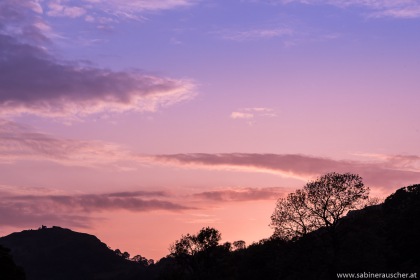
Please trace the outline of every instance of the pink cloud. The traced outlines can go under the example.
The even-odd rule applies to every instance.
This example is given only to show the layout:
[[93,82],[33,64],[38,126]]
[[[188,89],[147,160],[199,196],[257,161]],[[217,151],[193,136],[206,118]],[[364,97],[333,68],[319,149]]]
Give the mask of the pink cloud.
[[[158,155],[151,158],[158,162],[190,168],[229,169],[250,172],[265,172],[277,174],[283,176],[297,178],[306,181],[329,172],[352,172],[361,175],[369,186],[390,189],[394,189],[409,184],[420,182],[420,168],[412,168],[413,164],[413,159],[417,159],[417,165],[420,161],[417,156],[388,156],[387,160],[382,162],[366,162],[339,160],[301,155],[258,154],[233,153],[231,154],[188,154]],[[400,164],[410,159],[410,168]]]
[[153,192],[141,191],[135,192],[127,192],[96,194],[72,195],[15,195],[12,193],[2,192],[2,199],[0,203],[0,223],[9,226],[36,226],[42,223],[59,224],[64,223],[68,225],[80,227],[88,227],[92,220],[96,219],[94,213],[106,211],[125,210],[133,212],[168,211],[177,212],[194,208],[179,204],[171,201],[169,197],[163,192],[157,191]]
[[143,19],[142,13],[150,11],[154,11],[174,9],[193,5],[197,2],[193,0],[153,0],[155,1],[141,0],[85,0],[83,5],[75,6],[71,6],[63,4],[64,1],[58,0],[51,0],[46,2],[46,6],[48,6],[48,10],[47,15],[55,17],[61,17],[76,18],[85,15],[90,19],[89,22],[93,22],[97,20],[96,17],[98,13],[104,13],[112,17],[114,21],[118,22],[120,19],[131,20],[138,20]]
[[285,195],[285,188],[236,188],[234,189],[228,189],[209,191],[198,193],[193,195],[193,197],[201,199],[206,200],[217,202],[242,201],[267,200],[274,200]]
[[63,17],[67,17],[74,18],[79,17],[85,14],[86,10],[82,7],[72,6],[63,5],[60,1],[52,1],[48,4],[49,10],[47,13],[50,16]]
[[231,118],[234,119],[250,119],[254,118],[254,115],[252,113],[238,112],[236,111],[231,113]]
[[0,162],[9,163],[21,160],[28,160],[51,161],[62,165],[96,167],[112,166],[121,169],[132,169],[144,164],[154,165],[165,164],[177,166],[183,168],[197,168],[216,169],[249,172],[261,172],[299,179],[305,182],[318,176],[330,172],[352,172],[361,175],[367,184],[376,187],[389,189],[401,187],[407,184],[412,184],[420,181],[420,157],[413,155],[376,155],[373,161],[362,161],[336,160],[327,158],[293,154],[274,154],[240,153],[210,154],[201,153],[193,154],[151,155],[137,155],[133,152],[117,144],[97,141],[86,141],[57,138],[34,130],[28,127],[13,122],[0,119]]
[[63,213],[46,212],[42,213],[27,211],[26,212],[25,205],[21,203],[19,204],[1,203],[0,208],[0,223],[4,226],[31,228],[40,226],[42,224],[51,224],[55,225],[60,224],[65,224],[70,227],[77,227],[88,228],[91,222],[92,218],[82,214],[78,215]]
[[297,2],[305,4],[324,4],[333,5],[342,8],[346,8],[355,6],[364,7],[372,11],[370,14],[373,17],[382,17],[405,18],[415,18],[420,17],[420,3],[415,0],[354,0],[350,1],[344,0],[283,0],[279,1],[285,4],[293,2]]
[[253,119],[265,117],[275,117],[276,115],[275,111],[273,109],[269,108],[260,107],[256,107],[254,108],[242,108],[235,111],[231,113],[230,117],[233,119],[241,119],[248,120],[248,121]]
[[171,9],[179,7],[183,7],[192,5],[198,1],[191,0],[155,0],[153,1],[143,0],[86,0],[86,2],[90,2],[90,4],[97,8],[102,7],[117,9],[137,11],[152,10],[162,10]]
[[133,160],[134,159],[129,152],[118,145],[99,141],[85,141],[69,139],[61,139],[42,133],[35,131],[29,127],[10,121],[0,119],[0,140],[2,144],[0,147],[0,162],[6,163],[21,160],[32,160],[51,161],[65,165],[69,165],[93,167],[120,162]]

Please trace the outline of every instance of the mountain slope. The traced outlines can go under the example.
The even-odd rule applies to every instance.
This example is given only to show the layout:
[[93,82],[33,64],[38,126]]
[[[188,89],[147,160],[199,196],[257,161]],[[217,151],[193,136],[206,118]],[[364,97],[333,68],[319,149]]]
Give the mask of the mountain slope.
[[43,227],[41,229],[35,230],[27,230],[0,238],[0,244],[11,249],[11,253],[16,263],[24,268],[28,280],[40,280],[59,279],[63,280],[72,279],[85,280],[102,279],[133,279],[137,274],[141,274],[142,267],[119,256],[93,235],[75,232],[58,227],[47,228]]

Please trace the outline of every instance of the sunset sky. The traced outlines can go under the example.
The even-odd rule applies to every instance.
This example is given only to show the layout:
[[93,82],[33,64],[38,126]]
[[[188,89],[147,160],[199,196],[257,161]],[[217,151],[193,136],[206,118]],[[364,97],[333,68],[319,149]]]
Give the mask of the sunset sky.
[[271,235],[270,218],[277,199],[329,171],[359,173],[373,196],[384,198],[400,187],[420,182],[420,0],[239,0],[233,1],[183,0],[0,0],[0,236],[27,229],[55,225],[95,235],[112,248],[158,260],[168,254],[168,246],[183,234],[197,232],[204,226],[216,227],[222,234],[223,241],[245,240],[249,244]]

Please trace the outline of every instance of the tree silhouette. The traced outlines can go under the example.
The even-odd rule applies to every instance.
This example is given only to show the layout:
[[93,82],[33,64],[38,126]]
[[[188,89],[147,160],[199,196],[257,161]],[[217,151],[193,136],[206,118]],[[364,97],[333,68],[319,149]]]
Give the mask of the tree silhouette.
[[220,232],[216,229],[209,227],[205,227],[200,230],[198,234],[194,235],[187,234],[182,236],[179,240],[175,241],[175,243],[170,246],[170,250],[171,254],[175,256],[188,255],[194,255],[198,253],[217,246],[221,238]]
[[330,233],[334,235],[335,229],[340,218],[344,216],[349,210],[356,209],[362,205],[368,198],[369,188],[363,184],[362,179],[359,175],[349,173],[341,174],[333,172],[325,174],[316,180],[307,183],[302,190],[298,190],[290,194],[285,198],[280,198],[277,202],[275,209],[271,217],[271,225],[274,229],[274,236],[286,240],[298,238],[321,227],[325,227]]
[[308,205],[307,195],[305,191],[301,190],[297,190],[296,192],[288,194],[287,198],[280,198],[277,202],[275,210],[271,217],[271,226],[275,228],[274,236],[286,240],[290,240],[304,235],[316,229],[316,220]]
[[239,241],[234,241],[233,244],[233,246],[235,250],[239,250],[246,249],[246,242],[242,240],[237,240]]
[[130,258],[130,254],[128,252],[124,252],[124,254],[123,252],[121,256],[123,257],[123,258],[128,260]]
[[217,246],[221,238],[221,233],[216,229],[210,227],[206,227],[202,229],[201,229],[199,233],[197,234],[196,239],[196,243],[199,250],[199,251],[203,251],[210,248],[215,247]]
[[332,247],[332,255],[331,262],[329,266],[329,275],[331,279],[335,279],[338,262],[338,257],[340,249],[340,243],[336,229],[340,219],[350,210],[362,207],[368,198],[369,188],[363,185],[362,178],[358,175],[349,173],[341,174],[333,172],[325,174],[317,179],[306,184],[303,189],[290,194],[285,198],[278,199],[274,212],[271,217],[271,225],[275,231],[273,236],[285,240],[290,240],[297,239],[321,227],[325,228],[329,235]]
[[121,258],[123,255],[123,254],[120,249],[115,249],[114,251],[116,255],[120,256]]
[[216,229],[209,227],[204,227],[196,235],[182,235],[180,239],[171,244],[169,249],[170,253],[169,257],[173,259],[176,266],[175,270],[173,270],[173,275],[169,279],[204,279],[204,275],[211,273],[218,255],[230,252],[230,243],[226,243],[219,247],[219,242],[221,239],[221,233]]
[[148,259],[140,255],[137,255],[130,259],[130,260],[140,264],[145,267],[149,266],[154,264],[154,260],[152,259]]

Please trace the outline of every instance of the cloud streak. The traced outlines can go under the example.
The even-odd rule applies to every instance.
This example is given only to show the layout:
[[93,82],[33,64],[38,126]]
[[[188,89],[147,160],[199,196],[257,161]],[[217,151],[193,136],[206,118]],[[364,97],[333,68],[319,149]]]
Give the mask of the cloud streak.
[[198,2],[199,1],[193,0],[157,0],[153,1],[145,0],[86,0],[94,5],[100,6],[108,8],[113,8],[132,11],[137,11],[137,12],[141,11],[152,10],[164,10],[190,6]]
[[37,227],[43,224],[51,224],[55,225],[60,224],[64,224],[70,227],[77,227],[88,228],[91,222],[92,222],[92,218],[85,215],[75,215],[63,213],[41,213],[26,211],[25,206],[21,204],[14,205],[9,203],[4,203],[2,202],[0,206],[0,222],[3,226],[7,226],[29,228]]
[[4,164],[27,160],[48,161],[67,166],[79,166],[99,168],[109,166],[116,167],[122,169],[127,168],[134,169],[142,165],[171,165],[183,168],[199,168],[234,171],[270,173],[286,177],[295,178],[305,181],[328,172],[351,172],[359,174],[364,178],[365,182],[373,186],[389,189],[420,182],[420,157],[415,155],[367,155],[370,161],[365,161],[336,160],[328,158],[294,154],[273,154],[239,153],[209,154],[203,153],[156,155],[139,155],[116,144],[97,141],[87,141],[57,138],[46,134],[35,131],[28,127],[9,121],[0,119],[0,163]]
[[354,0],[350,1],[344,0],[283,0],[280,2],[287,4],[292,2],[296,2],[304,4],[320,4],[333,5],[341,8],[358,7],[364,7],[371,10],[370,15],[372,17],[382,17],[405,18],[416,18],[420,17],[420,3],[415,0]]
[[194,208],[169,201],[170,198],[163,192],[155,192],[140,191],[136,192],[126,192],[99,194],[69,195],[17,195],[2,193],[2,199],[0,203],[0,223],[4,225],[13,226],[34,226],[47,223],[56,224],[64,223],[68,225],[83,227],[88,227],[94,218],[92,214],[106,211],[125,210],[133,212],[168,211],[177,212]]
[[118,145],[99,141],[87,141],[56,138],[46,134],[35,131],[28,127],[8,120],[0,119],[0,163],[10,163],[21,160],[27,160],[50,161],[65,165],[70,165],[92,167],[120,162],[134,160],[130,153]]
[[229,189],[209,191],[198,193],[193,195],[193,197],[209,201],[220,202],[229,202],[234,201],[239,202],[244,201],[267,200],[275,200],[281,197],[285,194],[285,188],[236,188],[234,189]]
[[50,16],[65,17],[76,18],[86,14],[86,9],[82,7],[72,6],[67,6],[62,4],[61,1],[50,1],[48,4],[48,10],[47,14]]
[[247,41],[266,39],[288,36],[293,35],[293,30],[289,28],[282,27],[278,28],[270,28],[252,29],[241,31],[226,31],[222,32],[222,37],[227,40],[238,41],[238,42]]
[[55,0],[48,0],[44,5],[48,15],[54,17],[60,17],[77,18],[86,15],[90,22],[100,22],[103,18],[112,17],[114,22],[117,22],[122,19],[134,20],[138,20],[142,18],[139,14],[147,12],[152,12],[192,6],[198,1],[188,0],[156,0],[152,1],[144,0],[86,0],[83,2]]
[[257,118],[270,117],[275,117],[277,116],[273,109],[261,107],[257,107],[253,108],[242,108],[232,112],[230,115],[230,118],[236,120],[246,120],[251,125],[255,123],[255,119]]
[[187,154],[159,155],[152,158],[157,162],[175,165],[182,167],[215,169],[274,173],[282,176],[300,179],[304,181],[329,172],[351,172],[359,174],[364,178],[365,182],[371,186],[389,189],[403,186],[403,185],[416,183],[420,181],[420,168],[418,168],[420,160],[417,156],[388,156],[386,160],[379,162],[367,162],[339,160],[301,155],[257,154],[234,153],[226,154],[203,154]]

